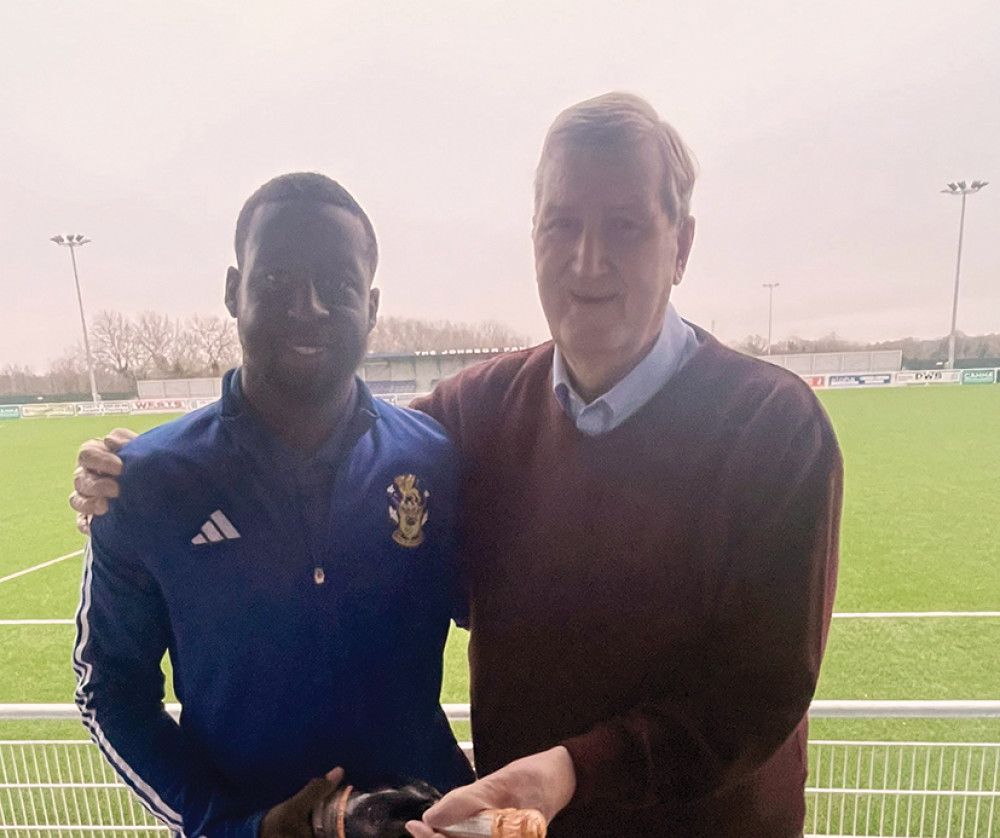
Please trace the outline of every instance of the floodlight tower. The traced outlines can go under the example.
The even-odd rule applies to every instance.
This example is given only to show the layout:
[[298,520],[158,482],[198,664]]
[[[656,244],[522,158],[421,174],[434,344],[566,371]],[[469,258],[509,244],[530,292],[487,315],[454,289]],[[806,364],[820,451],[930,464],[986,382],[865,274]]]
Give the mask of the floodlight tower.
[[781,284],[776,282],[774,283],[764,283],[761,285],[769,290],[768,318],[767,356],[770,356],[772,352],[772,333],[773,311],[773,290]]
[[949,336],[949,344],[947,369],[954,369],[955,355],[957,312],[959,293],[959,284],[962,250],[966,201],[966,196],[977,192],[986,186],[989,182],[976,180],[967,185],[965,181],[961,181],[949,183],[946,189],[941,190],[942,193],[961,196],[961,211],[954,288],[951,328]]
[[50,240],[60,246],[69,248],[72,264],[84,343],[91,389],[92,400],[96,405],[99,401],[99,395],[97,389],[93,363],[84,311],[75,255],[75,249],[91,241],[90,239],[81,234],[70,234],[65,237],[61,235],[52,236]]

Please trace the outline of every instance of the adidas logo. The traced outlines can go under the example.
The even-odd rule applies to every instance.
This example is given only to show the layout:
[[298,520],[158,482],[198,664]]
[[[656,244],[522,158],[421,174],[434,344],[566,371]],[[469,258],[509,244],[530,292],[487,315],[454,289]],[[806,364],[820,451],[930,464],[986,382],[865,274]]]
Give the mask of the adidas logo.
[[202,526],[200,532],[191,539],[191,544],[200,545],[241,538],[240,534],[221,510],[216,510]]

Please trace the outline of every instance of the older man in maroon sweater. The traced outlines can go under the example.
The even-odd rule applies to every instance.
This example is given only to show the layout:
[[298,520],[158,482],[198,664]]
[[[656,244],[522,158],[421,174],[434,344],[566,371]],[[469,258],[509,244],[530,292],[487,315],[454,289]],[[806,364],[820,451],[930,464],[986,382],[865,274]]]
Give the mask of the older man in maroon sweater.
[[813,394],[798,376],[734,352],[676,315],[668,299],[685,270],[695,231],[690,209],[695,167],[679,136],[642,98],[612,93],[574,106],[558,116],[545,141],[537,174],[534,237],[538,288],[554,341],[465,371],[416,404],[446,426],[464,457],[463,544],[471,604],[472,726],[480,781],[452,792],[408,829],[420,838],[486,807],[537,807],[550,819],[553,838],[791,838],[803,832],[807,713],[819,672],[834,596],[843,469],[833,430]]
[[450,793],[409,830],[420,838],[480,808],[500,806],[536,807],[553,817],[552,836],[790,838],[803,832],[807,710],[815,689],[834,597],[842,479],[841,459],[833,431],[818,401],[801,379],[775,366],[729,351],[704,332],[680,320],[669,304],[670,291],[683,277],[695,230],[689,211],[694,165],[677,134],[639,97],[611,94],[571,107],[556,119],[545,142],[537,174],[534,237],[538,291],[555,342],[496,360],[446,381],[416,406],[443,422],[465,458],[463,537],[470,587],[473,738],[481,781]]

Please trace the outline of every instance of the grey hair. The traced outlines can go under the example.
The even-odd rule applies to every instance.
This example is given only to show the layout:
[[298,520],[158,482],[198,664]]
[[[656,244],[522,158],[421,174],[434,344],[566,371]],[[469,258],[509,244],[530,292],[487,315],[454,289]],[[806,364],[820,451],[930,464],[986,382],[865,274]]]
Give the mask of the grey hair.
[[660,118],[653,106],[639,95],[615,91],[573,105],[560,113],[550,127],[545,139],[535,178],[535,214],[539,210],[544,172],[556,145],[567,142],[586,147],[616,147],[636,144],[648,136],[655,141],[663,163],[663,181],[661,185],[661,203],[672,224],[676,224],[690,215],[690,205],[696,174],[694,158],[676,130]]

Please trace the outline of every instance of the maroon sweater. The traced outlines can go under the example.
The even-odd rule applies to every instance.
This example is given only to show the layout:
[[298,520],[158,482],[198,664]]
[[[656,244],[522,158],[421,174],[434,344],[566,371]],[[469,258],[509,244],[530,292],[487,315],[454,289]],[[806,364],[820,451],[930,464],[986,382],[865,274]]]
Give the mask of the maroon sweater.
[[600,437],[585,437],[559,407],[551,391],[552,344],[499,358],[445,381],[420,406],[448,428],[464,458],[463,542],[471,591],[470,652],[473,739],[480,775],[561,742],[569,749],[578,778],[571,805],[552,823],[552,838],[698,836],[787,838],[802,831],[806,770],[806,713],[816,684],[834,597],[842,476],[841,457],[830,424],[812,392],[796,375],[734,352],[699,330],[700,349],[669,383],[623,425]]

